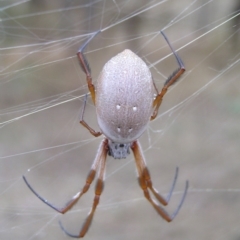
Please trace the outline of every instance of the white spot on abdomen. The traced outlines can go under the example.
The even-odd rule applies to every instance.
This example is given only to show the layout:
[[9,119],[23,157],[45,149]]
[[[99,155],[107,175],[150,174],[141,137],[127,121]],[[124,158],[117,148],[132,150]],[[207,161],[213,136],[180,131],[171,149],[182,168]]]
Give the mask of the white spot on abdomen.
[[134,129],[131,128],[130,127],[128,131],[129,133]]

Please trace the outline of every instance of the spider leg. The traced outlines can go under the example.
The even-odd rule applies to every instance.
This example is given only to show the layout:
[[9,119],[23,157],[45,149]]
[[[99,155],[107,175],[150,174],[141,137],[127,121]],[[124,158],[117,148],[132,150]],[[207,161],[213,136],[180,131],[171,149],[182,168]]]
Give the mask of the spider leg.
[[158,110],[162,102],[162,100],[168,89],[168,88],[176,82],[184,72],[185,70],[184,64],[183,63],[181,59],[172,47],[168,39],[165,34],[161,31],[161,33],[165,39],[175,57],[178,63],[179,67],[179,68],[172,73],[165,82],[163,87],[156,97],[153,102],[153,106],[154,110],[152,116],[151,115],[151,120],[155,119],[158,113]]
[[59,222],[61,228],[65,233],[67,235],[74,238],[79,238],[84,237],[90,226],[96,209],[98,204],[99,204],[101,194],[103,190],[104,184],[104,176],[105,170],[106,160],[108,149],[107,145],[109,140],[105,139],[105,144],[103,148],[101,149],[99,157],[100,161],[99,159],[100,164],[98,172],[98,177],[95,189],[95,195],[92,206],[91,210],[88,215],[79,233],[80,234],[75,235],[68,232],[63,226],[61,222]]
[[78,58],[80,63],[80,65],[82,69],[86,75],[86,78],[89,90],[94,104],[95,104],[95,87],[92,82],[91,71],[87,60],[83,52],[85,48],[92,39],[100,32],[100,30],[96,32],[80,47],[80,48],[77,53]]
[[175,185],[176,179],[177,179],[178,169],[176,171],[175,177],[169,194],[166,201],[159,193],[158,195],[157,191],[153,188],[151,181],[150,175],[148,170],[147,169],[146,164],[144,160],[140,145],[136,140],[131,147],[133,151],[135,159],[138,172],[139,180],[140,187],[141,187],[144,193],[145,198],[151,203],[154,208],[165,221],[171,222],[175,217],[178,213],[185,199],[187,193],[188,187],[188,181],[186,181],[185,189],[183,195],[179,204],[177,208],[172,215],[171,215],[152,199],[148,190],[148,187],[160,203],[166,206],[172,194],[173,189]]
[[[178,175],[178,166],[176,169],[174,179],[172,184],[170,190],[166,199],[162,197],[154,187],[153,187],[149,170],[148,169],[146,166],[143,166],[143,175],[148,187],[154,195],[159,202],[165,206],[168,204],[171,198],[174,188],[176,184],[176,182]],[[144,160],[143,163],[145,163]]]
[[100,145],[98,152],[92,166],[90,171],[87,177],[86,182],[81,192],[79,192],[75,195],[73,197],[70,201],[69,200],[65,206],[60,208],[55,206],[52,204],[46,199],[45,199],[38,194],[32,187],[24,176],[23,177],[24,180],[29,189],[43,202],[53,209],[60,213],[64,214],[65,213],[73,207],[78,201],[83,194],[87,192],[93,180],[94,180],[95,174],[101,161],[102,161],[102,156],[104,152],[104,155],[107,148],[108,139],[104,139]]
[[83,118],[85,110],[87,99],[87,94],[86,94],[84,99],[84,103],[82,111],[80,118],[80,124],[81,124],[86,128],[87,128],[92,135],[96,137],[100,136],[102,133],[103,132],[97,132],[86,123],[88,122],[85,122]]

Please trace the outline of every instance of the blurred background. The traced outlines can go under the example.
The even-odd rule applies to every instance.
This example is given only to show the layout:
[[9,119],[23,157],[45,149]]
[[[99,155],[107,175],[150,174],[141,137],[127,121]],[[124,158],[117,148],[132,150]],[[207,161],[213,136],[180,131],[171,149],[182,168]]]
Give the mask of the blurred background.
[[[88,93],[85,76],[78,63],[76,53],[79,48],[93,32],[102,29],[102,33],[92,40],[85,52],[90,65],[95,84],[102,67],[109,59],[128,47],[144,60],[150,68],[159,91],[165,80],[177,67],[176,61],[159,31],[163,29],[185,64],[186,72],[179,82],[172,87],[164,98],[158,117],[150,123],[140,140],[154,185],[165,197],[170,189],[176,166],[180,168],[179,177],[171,201],[165,209],[171,213],[175,210],[181,198],[186,180],[190,182],[188,194],[180,212],[173,222],[167,223],[160,217],[144,197],[137,181],[134,159],[132,154],[125,160],[115,160],[109,157],[107,161],[105,188],[91,226],[84,239],[223,239],[240,240],[240,70],[240,32],[240,0],[223,1],[133,0],[94,0],[88,1],[60,0],[35,0],[29,1],[13,0],[0,2],[0,151],[0,239],[38,240],[47,239],[70,239],[61,230],[58,223],[59,219],[68,231],[74,234],[78,233],[91,207],[94,195],[94,184],[73,209],[64,215],[59,214],[40,201],[27,187],[21,178],[23,174],[39,194],[57,206],[62,206],[82,188],[94,158],[102,137],[95,138],[79,124],[79,114],[83,104],[84,94]],[[89,96],[87,105],[85,119],[94,129],[98,130],[95,109]]]

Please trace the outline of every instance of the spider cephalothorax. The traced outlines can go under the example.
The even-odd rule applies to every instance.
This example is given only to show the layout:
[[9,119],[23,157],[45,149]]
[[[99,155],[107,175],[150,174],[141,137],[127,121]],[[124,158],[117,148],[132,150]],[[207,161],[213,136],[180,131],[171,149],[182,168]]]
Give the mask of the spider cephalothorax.
[[122,159],[128,157],[126,156],[130,154],[130,148],[132,144],[133,143],[116,143],[109,140],[108,143],[108,155],[113,157],[115,159]]

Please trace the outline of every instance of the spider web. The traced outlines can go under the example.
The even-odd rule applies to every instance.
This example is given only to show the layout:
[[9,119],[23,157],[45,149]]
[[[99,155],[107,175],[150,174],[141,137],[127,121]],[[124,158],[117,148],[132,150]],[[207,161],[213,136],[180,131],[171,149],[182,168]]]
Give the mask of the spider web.
[[[101,139],[92,137],[86,129],[79,125],[79,114],[87,89],[85,77],[79,66],[76,56],[76,52],[83,42],[99,29],[103,31],[87,46],[86,53],[95,82],[102,67],[109,59],[127,47],[136,53],[149,65],[157,86],[160,90],[166,78],[177,68],[177,64],[170,50],[159,31],[163,29],[171,43],[183,60],[187,70],[183,77],[169,91],[165,97],[157,118],[150,123],[147,130],[140,139],[154,186],[166,197],[174,176],[176,165],[180,169],[178,181],[171,200],[166,210],[172,213],[181,199],[186,179],[190,182],[188,194],[183,206],[175,220],[170,224],[161,219],[144,197],[136,179],[135,166],[132,154],[125,160],[114,160],[108,157],[104,192],[90,228],[85,238],[90,239],[239,239],[240,203],[240,176],[239,172],[240,138],[240,95],[239,8],[236,1],[176,1],[99,0],[83,1],[42,1],[0,1],[0,27],[1,31],[0,52],[0,140],[0,239],[68,239],[60,229],[58,223],[59,218],[68,231],[74,233],[78,232],[91,207],[94,194],[94,182],[88,192],[71,211],[62,216],[42,203],[31,193],[22,180],[23,173],[35,190],[56,206],[62,206],[82,188]],[[85,118],[94,129],[98,129],[94,105],[89,97]]]

